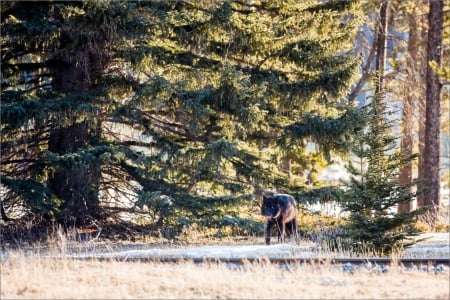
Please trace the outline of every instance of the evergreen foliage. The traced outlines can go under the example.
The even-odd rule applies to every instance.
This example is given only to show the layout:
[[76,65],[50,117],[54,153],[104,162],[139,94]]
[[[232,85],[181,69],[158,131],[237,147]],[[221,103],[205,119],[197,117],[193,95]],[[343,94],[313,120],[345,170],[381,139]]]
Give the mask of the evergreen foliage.
[[320,155],[328,156],[333,151],[345,151],[360,121],[355,111],[345,105],[345,96],[357,73],[359,60],[351,48],[351,43],[362,20],[357,1],[236,1],[143,1],[27,2],[2,2],[1,40],[2,88],[1,119],[1,182],[3,189],[2,203],[9,214],[17,206],[25,207],[26,217],[72,224],[83,224],[119,218],[130,221],[128,213],[139,214],[157,227],[172,228],[176,234],[191,223],[214,227],[243,222],[253,231],[243,206],[251,207],[254,189],[262,186],[287,191],[294,186],[283,164],[288,159],[299,166],[294,171],[300,177],[309,158],[305,148],[308,140],[317,142]]
[[418,234],[419,230],[414,225],[419,214],[423,213],[423,209],[419,209],[409,212],[396,212],[399,204],[412,201],[420,192],[410,188],[417,185],[417,181],[404,184],[399,183],[399,171],[402,166],[417,158],[417,155],[407,155],[403,152],[398,151],[396,139],[392,134],[393,124],[388,118],[389,114],[385,104],[380,96],[376,96],[370,105],[365,107],[369,124],[365,129],[360,131],[353,148],[354,159],[349,163],[347,168],[352,177],[346,184],[346,190],[343,195],[345,210],[350,213],[348,222],[341,237],[350,241],[349,245],[356,251],[367,251],[368,248],[380,253],[389,254],[394,250],[413,244],[407,238]]

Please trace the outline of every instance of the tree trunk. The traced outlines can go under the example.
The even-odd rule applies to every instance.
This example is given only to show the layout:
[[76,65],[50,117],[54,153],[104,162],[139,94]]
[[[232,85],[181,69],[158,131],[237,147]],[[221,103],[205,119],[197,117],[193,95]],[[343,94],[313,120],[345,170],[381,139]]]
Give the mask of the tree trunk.
[[[414,114],[414,104],[415,94],[417,94],[417,87],[419,83],[417,79],[418,73],[418,59],[419,35],[417,20],[416,9],[409,16],[409,26],[408,55],[407,67],[408,81],[407,86],[408,88],[403,102],[402,119],[402,131],[401,150],[407,158],[413,154],[413,144]],[[412,183],[413,171],[413,165],[412,161],[410,161],[400,169],[399,180],[400,185],[406,185]],[[398,212],[409,212],[412,208],[412,203],[408,202],[399,203]],[[411,192],[413,192],[411,187]]]
[[[79,166],[63,168],[57,168],[49,179],[48,186],[57,197],[63,200],[63,204],[61,208],[64,210],[65,217],[69,217],[77,223],[83,223],[88,219],[97,217],[99,203],[98,190],[100,179],[100,163],[89,161],[91,162],[80,162]],[[76,153],[81,148],[86,148],[93,134],[88,121],[83,121],[66,127],[56,128],[51,132],[49,139],[49,151],[62,155],[72,153]]]
[[[402,125],[402,131],[401,150],[405,157],[410,157],[413,153],[412,149],[413,145],[413,138],[412,134],[413,120],[412,98],[408,95],[407,95],[403,104]],[[412,176],[413,166],[412,161],[410,161],[400,169],[399,180],[400,185],[406,185],[412,183]],[[409,212],[411,209],[411,202],[404,202],[399,204],[398,208],[398,212]]]
[[427,49],[427,65],[426,100],[425,142],[425,155],[424,160],[425,172],[425,176],[424,180],[426,187],[430,189],[424,198],[424,205],[430,207],[432,216],[435,222],[439,206],[440,189],[439,170],[440,140],[440,100],[441,84],[438,76],[429,65],[430,61],[435,61],[439,66],[441,63],[443,22],[443,1],[430,1],[429,21],[429,25]]
[[[425,178],[425,168],[424,164],[425,152],[425,130],[426,108],[425,90],[426,82],[427,49],[428,31],[428,21],[427,16],[423,15],[421,17],[421,47],[422,51],[421,55],[421,59],[420,78],[421,82],[420,87],[424,87],[420,91],[420,95],[418,98],[418,121],[419,125],[418,148],[419,152],[418,173],[418,178],[421,179]],[[417,198],[417,207],[424,207],[424,194],[419,194]],[[425,189],[425,185],[423,181],[419,181],[417,187],[418,191],[423,191]]]
[[[77,224],[83,224],[99,216],[99,187],[101,175],[101,165],[96,161],[91,160],[83,162],[76,166],[57,167],[48,180],[48,186],[51,190],[63,203],[61,207],[63,211],[61,217],[73,221]],[[101,71],[103,62],[101,56],[88,51],[86,47],[79,46],[68,53],[60,54],[53,59],[59,62],[53,69],[54,74],[52,84],[53,90],[66,93],[75,96],[85,95],[95,88],[95,83]],[[67,109],[64,115],[60,117],[69,119],[61,124],[69,123],[69,125],[64,125],[53,128],[50,134],[48,145],[49,151],[61,155],[76,153],[84,148],[88,148],[92,139],[99,139],[101,122],[88,117],[84,120],[78,120],[80,113],[76,109]]]
[[376,95],[381,95],[384,90],[384,73],[386,57],[386,48],[388,29],[388,0],[383,0],[381,4],[380,11],[380,17],[377,28],[377,37],[376,35],[377,43],[376,60],[377,80],[375,86],[375,91]]
[[3,221],[8,221],[9,219],[6,214],[5,210],[4,209],[3,203],[0,199],[0,213],[1,219],[5,220]]

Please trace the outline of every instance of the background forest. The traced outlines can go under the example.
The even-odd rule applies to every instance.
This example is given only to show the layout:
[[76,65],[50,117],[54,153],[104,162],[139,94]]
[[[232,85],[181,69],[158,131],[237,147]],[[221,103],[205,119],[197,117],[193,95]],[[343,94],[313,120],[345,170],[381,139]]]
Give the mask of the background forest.
[[[174,238],[195,229],[217,237],[228,235],[262,235],[264,223],[259,216],[260,196],[266,191],[290,193],[297,199],[303,215],[311,217],[310,206],[316,203],[337,203],[351,215],[339,218],[351,238],[373,240],[373,236],[360,236],[359,224],[372,224],[381,248],[419,231],[417,226],[404,226],[421,220],[434,229],[439,222],[440,182],[448,182],[449,129],[448,112],[450,70],[442,67],[448,65],[450,19],[448,3],[440,1],[245,1],[123,1],[1,2],[1,195],[2,237],[13,240],[42,238],[51,226],[93,228],[106,237],[117,234],[122,238],[138,233]],[[324,176],[339,166],[347,166],[347,172],[333,178]],[[315,230],[314,225],[300,222],[302,234]],[[426,49],[441,49],[434,57]],[[396,232],[385,240],[386,232]]]

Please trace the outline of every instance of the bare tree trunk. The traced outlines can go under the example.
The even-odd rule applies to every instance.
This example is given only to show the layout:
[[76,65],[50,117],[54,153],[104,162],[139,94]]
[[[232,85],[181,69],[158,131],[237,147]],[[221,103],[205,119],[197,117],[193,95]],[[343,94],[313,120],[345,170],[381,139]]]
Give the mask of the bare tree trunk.
[[[408,52],[407,68],[408,80],[407,86],[408,88],[403,102],[402,119],[402,131],[401,150],[407,158],[413,154],[413,142],[414,116],[414,100],[417,93],[418,79],[417,81],[418,72],[417,67],[419,63],[418,61],[419,35],[417,20],[416,9],[409,16],[409,29]],[[412,161],[410,161],[400,169],[399,180],[400,185],[406,185],[412,182],[413,172],[413,165]],[[398,212],[409,212],[412,208],[412,203],[408,202],[399,203]]]
[[[421,179],[425,178],[425,168],[424,164],[425,150],[425,130],[426,108],[426,101],[425,97],[426,87],[425,89],[426,81],[427,50],[428,32],[428,20],[426,15],[421,15],[421,51],[422,49],[421,58],[420,78],[421,82],[420,96],[418,98],[418,118],[419,128],[418,145],[419,153],[418,174],[418,178]],[[417,207],[424,207],[424,194],[419,194],[417,198]],[[422,180],[418,182],[417,189],[422,192],[425,188],[425,184]],[[428,1],[422,0],[423,4],[428,6]]]
[[384,92],[384,69],[386,58],[386,48],[388,29],[388,0],[383,0],[381,4],[380,11],[380,19],[378,23],[376,39],[377,39],[376,52],[376,60],[377,80],[375,86],[375,92],[378,96]]
[[[349,103],[353,103],[361,91],[363,87],[367,82],[370,77],[372,76],[373,72],[373,67],[372,65],[376,50],[376,38],[373,38],[372,44],[370,46],[370,49],[365,61],[364,65],[362,67],[362,73],[358,81],[354,87],[353,87],[351,92],[348,96],[348,99]],[[368,45],[365,45],[365,47],[369,47]]]
[[[412,98],[409,96],[407,96],[403,104],[402,127],[402,135],[401,146],[402,152],[406,157],[410,157],[413,153],[412,149],[413,145],[413,141],[412,130],[413,125],[414,118],[413,120]],[[412,177],[413,165],[411,160],[400,169],[399,180],[400,185],[406,185],[412,182]],[[398,212],[409,212],[411,209],[411,202],[404,202],[399,204],[398,208]]]
[[[385,120],[384,112],[384,101],[385,93],[384,78],[386,55],[386,50],[388,30],[388,0],[383,0],[381,3],[378,23],[376,33],[376,65],[375,92],[372,103],[373,115],[375,116],[370,118],[372,123],[370,124],[372,133],[380,139],[385,133],[382,124]],[[372,151],[380,158],[377,162],[379,170],[384,163],[384,147],[377,147]]]
[[426,110],[425,133],[425,154],[424,158],[425,174],[424,180],[426,187],[430,189],[429,193],[425,194],[424,201],[424,206],[430,206],[432,216],[436,219],[439,206],[440,188],[439,174],[440,148],[440,94],[442,86],[437,75],[429,65],[430,61],[435,61],[439,65],[441,64],[443,23],[443,1],[430,1],[428,41],[427,44],[427,71],[426,75],[427,79],[426,86]]

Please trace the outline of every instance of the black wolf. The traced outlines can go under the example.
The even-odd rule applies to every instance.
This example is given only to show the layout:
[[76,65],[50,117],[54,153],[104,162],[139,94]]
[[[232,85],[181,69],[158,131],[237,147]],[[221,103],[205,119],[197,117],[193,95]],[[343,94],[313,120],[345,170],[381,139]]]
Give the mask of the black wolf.
[[289,235],[294,234],[296,241],[298,241],[297,222],[297,218],[298,212],[295,200],[291,195],[283,194],[275,194],[272,196],[267,196],[263,195],[263,201],[261,209],[261,214],[267,218],[267,225],[265,233],[265,240],[267,245],[270,245],[271,229],[275,224],[278,232],[278,242],[285,242],[286,230],[288,230]]

